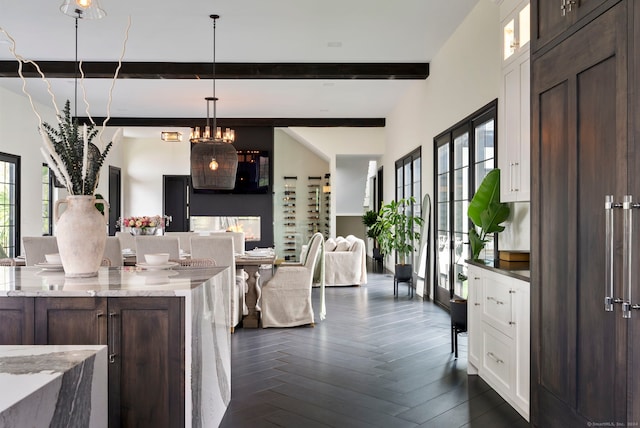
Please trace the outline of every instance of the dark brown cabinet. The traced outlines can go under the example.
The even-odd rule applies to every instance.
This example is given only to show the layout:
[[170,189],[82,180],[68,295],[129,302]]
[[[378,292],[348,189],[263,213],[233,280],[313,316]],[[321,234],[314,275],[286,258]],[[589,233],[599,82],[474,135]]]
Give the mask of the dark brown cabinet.
[[540,0],[531,2],[536,4],[532,11],[531,21],[532,39],[532,48],[534,52],[560,35],[567,32],[574,26],[579,26],[583,24],[596,9],[608,7],[611,3],[620,0]]
[[30,345],[34,344],[34,315],[33,298],[4,298],[0,300],[0,339],[0,345]]
[[[622,202],[624,195],[633,194],[640,200],[640,181],[634,171],[640,171],[640,153],[634,146],[633,116],[637,118],[638,102],[630,96],[640,81],[633,63],[638,64],[638,52],[632,41],[637,40],[640,8],[635,1],[620,1],[571,34],[540,54],[533,56],[531,75],[532,81],[532,229],[531,324],[532,374],[531,422],[538,427],[587,426],[587,422],[628,426],[640,422],[640,393],[637,385],[640,381],[640,311],[634,311],[630,319],[623,318],[621,305],[615,304],[613,311],[604,311],[608,277],[606,257],[607,244],[605,197],[612,194],[614,202]],[[623,276],[623,242],[626,236],[623,226],[623,209],[613,211],[613,298],[622,298],[625,294]],[[533,1],[533,15],[544,16],[548,1]],[[640,296],[639,269],[634,265],[634,296]],[[636,260],[640,245],[634,243]],[[599,2],[580,1],[581,6]],[[636,219],[633,230],[640,230]]]
[[185,385],[184,370],[184,330],[182,300],[177,298],[150,297],[152,298],[110,298],[108,307],[110,343],[109,358],[109,393],[110,427],[175,427],[184,426],[184,389]]
[[62,345],[107,345],[107,299],[98,297],[94,298],[88,297],[50,298],[43,297],[35,299],[35,344]]
[[124,297],[120,298],[48,297],[26,298],[0,298],[0,344],[33,344],[44,344],[67,345],[85,345],[108,344],[109,427],[184,427],[185,353],[184,299],[175,297]]

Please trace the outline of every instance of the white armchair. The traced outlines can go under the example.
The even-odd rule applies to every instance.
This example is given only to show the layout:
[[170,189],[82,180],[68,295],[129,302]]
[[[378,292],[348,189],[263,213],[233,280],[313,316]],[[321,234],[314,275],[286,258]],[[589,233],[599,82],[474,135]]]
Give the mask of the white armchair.
[[[261,313],[262,327],[289,327],[308,324],[314,324],[314,314],[311,297],[314,269],[320,256],[319,269],[323,271],[323,237],[319,232],[311,237],[305,257],[301,263],[281,264],[277,269],[274,276],[262,287],[261,304]],[[320,319],[323,319],[325,314],[324,303],[324,286],[322,288]]]
[[365,244],[363,240],[352,235],[349,235],[343,239],[337,238],[337,244],[333,244],[332,240],[328,239],[325,245],[325,281],[327,286],[339,286],[362,285],[367,283],[366,256]]

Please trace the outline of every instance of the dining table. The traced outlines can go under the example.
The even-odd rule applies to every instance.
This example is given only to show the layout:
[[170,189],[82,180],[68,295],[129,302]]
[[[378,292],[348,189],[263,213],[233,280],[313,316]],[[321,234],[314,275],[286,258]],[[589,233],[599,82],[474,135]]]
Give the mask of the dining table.
[[276,262],[276,255],[272,248],[264,249],[257,248],[253,250],[247,251],[242,254],[236,254],[235,259],[237,269],[243,269],[248,274],[247,285],[247,292],[245,296],[245,302],[249,313],[243,317],[242,324],[243,328],[258,328],[260,324],[260,312],[259,301],[261,294],[261,286],[273,276]]

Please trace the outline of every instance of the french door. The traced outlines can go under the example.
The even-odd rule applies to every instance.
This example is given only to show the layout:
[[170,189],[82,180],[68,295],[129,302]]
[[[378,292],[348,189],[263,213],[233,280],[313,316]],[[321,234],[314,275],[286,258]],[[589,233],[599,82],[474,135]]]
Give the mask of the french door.
[[[435,181],[437,188],[436,194],[435,213],[437,229],[435,245],[437,260],[434,298],[440,304],[449,308],[449,300],[454,297],[467,298],[467,265],[466,260],[470,258],[470,251],[468,233],[472,224],[467,216],[468,205],[477,187],[487,173],[496,166],[496,109],[497,105],[495,101],[490,104],[437,137],[435,141],[436,176]],[[495,250],[492,239],[486,246],[485,254],[492,254]]]

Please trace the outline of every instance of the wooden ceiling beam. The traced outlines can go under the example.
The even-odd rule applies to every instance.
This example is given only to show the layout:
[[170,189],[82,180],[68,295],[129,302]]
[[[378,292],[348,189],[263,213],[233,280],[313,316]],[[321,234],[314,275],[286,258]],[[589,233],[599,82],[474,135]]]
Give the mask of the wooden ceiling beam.
[[[218,118],[217,121],[218,126],[225,127],[248,127],[252,126],[291,127],[295,126],[304,127],[384,127],[386,122],[384,118]],[[205,126],[206,119],[202,117],[196,118],[145,118],[111,117],[107,126],[114,127],[180,127]],[[78,117],[80,123],[90,123],[87,117]],[[105,118],[94,118],[95,123],[101,124]]]
[[[429,74],[429,63],[421,63],[216,63],[216,79],[324,79],[331,80],[354,79],[367,79],[384,80],[389,79],[408,80],[425,80]],[[212,79],[212,63],[193,62],[189,63],[157,62],[123,62],[118,78],[139,79]],[[47,78],[74,78],[75,61],[36,61]],[[117,66],[117,62],[107,62],[87,61],[83,63],[84,78],[112,78]],[[0,77],[19,77],[17,61],[0,61]],[[23,71],[24,77],[39,77],[34,66],[24,63]]]

